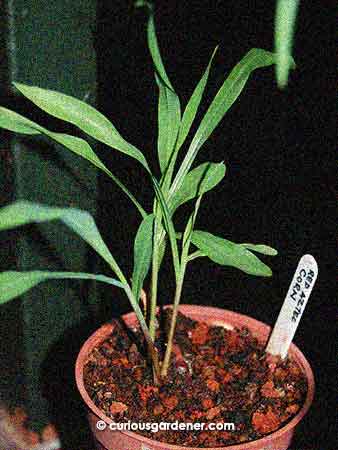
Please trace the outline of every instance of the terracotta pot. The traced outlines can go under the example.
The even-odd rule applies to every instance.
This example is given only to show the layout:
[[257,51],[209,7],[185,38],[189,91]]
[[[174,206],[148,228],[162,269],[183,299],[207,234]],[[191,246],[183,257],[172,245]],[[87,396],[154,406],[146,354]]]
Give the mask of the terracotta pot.
[[[99,420],[103,420],[108,425],[113,421],[96,407],[84,388],[83,375],[83,368],[92,349],[106,339],[112,330],[113,324],[105,324],[88,339],[81,349],[76,362],[76,382],[81,395],[88,408],[88,417],[90,426],[97,442],[97,449],[104,450],[199,450],[202,448],[190,447],[185,447],[163,443],[142,436],[134,432],[120,431],[110,431],[109,426],[103,431],[98,430],[96,425]],[[288,450],[296,426],[307,412],[312,402],[314,394],[314,379],[311,367],[299,349],[292,343],[290,353],[304,371],[308,385],[308,390],[305,403],[296,416],[285,426],[263,438],[247,443],[207,449],[210,450]],[[180,312],[193,319],[211,324],[221,324],[229,328],[236,326],[247,326],[260,342],[266,342],[272,328],[258,321],[243,315],[218,308],[192,305],[180,305]],[[132,327],[138,323],[134,312],[122,316],[127,325]]]

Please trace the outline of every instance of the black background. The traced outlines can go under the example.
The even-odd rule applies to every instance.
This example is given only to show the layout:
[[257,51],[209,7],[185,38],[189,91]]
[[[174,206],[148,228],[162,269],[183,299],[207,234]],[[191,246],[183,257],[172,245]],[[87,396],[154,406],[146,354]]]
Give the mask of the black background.
[[[335,422],[335,362],[333,323],[336,303],[334,283],[336,221],[334,220],[336,201],[333,152],[334,115],[333,96],[334,73],[332,68],[334,32],[332,11],[323,7],[321,2],[303,2],[300,7],[294,52],[297,68],[291,75],[288,88],[284,91],[277,90],[273,68],[254,71],[241,95],[199,153],[197,162],[225,160],[227,173],[222,183],[204,198],[198,220],[198,227],[237,242],[267,243],[278,249],[279,256],[265,259],[275,273],[271,279],[255,278],[230,268],[219,267],[204,259],[194,261],[188,269],[182,302],[218,306],[241,312],[272,325],[276,319],[298,261],[303,254],[310,253],[318,260],[319,277],[294,341],[306,355],[315,373],[316,395],[312,407],[297,432],[294,450],[317,449],[334,450],[336,436],[331,427]],[[272,51],[274,12],[271,2],[170,1],[157,3],[155,21],[161,52],[168,75],[180,98],[182,110],[202,74],[216,45],[220,46],[213,65],[201,108],[203,113],[228,73],[250,48],[257,46]],[[97,27],[95,37],[98,60],[99,94],[99,108],[107,114],[124,137],[142,150],[157,174],[157,91],[145,35],[146,10],[134,10],[131,2],[99,2]],[[140,219],[132,204],[103,175],[100,179],[100,204],[98,218],[105,237],[122,267],[131,272],[132,244]],[[152,189],[144,171],[134,160],[103,148],[100,155],[112,169],[130,188],[145,207],[151,209]],[[166,262],[161,280],[161,302],[172,302],[173,285],[170,262]],[[107,295],[102,317],[130,310],[126,301],[117,294],[113,301]],[[183,227],[188,207],[176,218],[177,228]]]

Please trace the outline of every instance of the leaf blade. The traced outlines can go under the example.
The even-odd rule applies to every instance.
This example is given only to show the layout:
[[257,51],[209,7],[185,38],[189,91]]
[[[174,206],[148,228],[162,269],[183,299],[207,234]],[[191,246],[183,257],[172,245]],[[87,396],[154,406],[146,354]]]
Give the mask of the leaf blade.
[[153,9],[149,7],[149,16],[147,26],[147,37],[149,50],[156,70],[159,75],[167,87],[174,93],[174,89],[169,79],[164,66],[159,48],[158,41],[156,34],[154,18]]
[[279,252],[275,249],[267,245],[263,244],[257,244],[245,243],[239,244],[249,250],[255,251],[255,252],[270,256],[276,256],[278,253]]
[[275,68],[278,87],[282,89],[287,86],[288,80],[289,72],[292,67],[292,59],[291,55],[296,21],[299,3],[299,0],[278,0],[276,5],[275,20],[275,29],[274,34],[276,58],[276,66]]
[[213,261],[221,265],[234,267],[239,269],[248,274],[259,276],[271,276],[272,272],[270,268],[261,261],[247,249],[240,245],[228,240],[219,237],[207,232],[198,230],[193,232],[191,242],[201,251]]
[[179,99],[172,85],[166,72],[159,47],[155,26],[153,8],[151,4],[147,2],[141,3],[137,6],[147,6],[149,14],[147,26],[147,38],[148,46],[155,70],[155,76],[156,82],[159,88],[158,115],[158,158],[162,175],[166,171],[169,162],[174,152],[176,142],[179,130],[181,118],[181,109]]
[[0,127],[15,132],[30,135],[44,135],[50,138],[54,141],[64,146],[78,156],[80,156],[90,162],[96,167],[101,170],[109,176],[131,200],[137,208],[142,216],[145,217],[146,215],[145,211],[133,195],[127,188],[103,163],[85,140],[68,134],[52,132],[45,128],[13,111],[3,107],[0,107]]
[[35,86],[29,86],[21,83],[13,82],[18,91],[41,109],[52,116],[70,123],[74,125],[87,134],[97,140],[138,160],[146,169],[149,173],[149,166],[142,152],[124,139],[110,121],[100,112],[90,105],[76,98],[56,91],[45,89]]
[[254,49],[250,50],[232,70],[224,82],[211,103],[200,124],[189,147],[188,151],[171,186],[169,198],[174,194],[181,185],[185,176],[189,170],[199,150],[214,130],[245,87],[246,82],[253,71],[259,68],[267,67],[275,63],[275,54],[261,49]]
[[124,287],[122,283],[115,279],[102,275],[97,275],[88,273],[74,272],[61,272],[39,271],[20,272],[16,271],[0,272],[0,304],[5,303],[23,294],[40,283],[44,281],[55,279],[83,279],[103,282],[122,288]]
[[178,249],[177,244],[176,234],[172,220],[170,214],[169,209],[160,187],[156,179],[153,176],[152,178],[156,196],[161,208],[163,215],[166,228],[168,234],[172,252],[173,263],[176,279],[178,279],[180,275],[180,266]]
[[226,168],[224,162],[216,163],[206,162],[198,166],[187,174],[181,186],[172,198],[170,202],[170,210],[171,214],[181,205],[194,198],[209,191],[219,184],[225,176]]
[[184,142],[189,132],[196,115],[199,106],[207,83],[213,59],[218,49],[218,45],[214,50],[211,56],[210,60],[206,69],[203,75],[190,98],[186,107],[183,114],[178,138],[177,146],[178,150]]
[[102,238],[96,226],[94,219],[88,212],[75,208],[59,208],[47,206],[23,200],[19,200],[11,204],[0,209],[0,231],[12,229],[24,225],[32,223],[40,223],[55,220],[60,220],[83,239],[115,270],[115,272],[119,270],[116,262]]
[[149,271],[151,263],[152,252],[153,236],[154,215],[150,214],[142,221],[137,232],[134,244],[134,266],[132,278],[132,291],[136,299],[139,299],[143,283]]
[[166,170],[175,148],[177,137],[179,132],[181,116],[180,103],[177,95],[163,83],[160,77],[155,74],[157,84],[159,88],[158,117],[158,157],[162,175]]

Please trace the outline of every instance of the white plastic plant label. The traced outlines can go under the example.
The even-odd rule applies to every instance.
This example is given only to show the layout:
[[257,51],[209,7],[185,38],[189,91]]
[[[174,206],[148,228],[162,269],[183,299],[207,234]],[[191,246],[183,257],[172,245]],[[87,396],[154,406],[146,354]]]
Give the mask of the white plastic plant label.
[[304,255],[300,260],[283,304],[266,348],[266,352],[275,355],[279,355],[283,358],[285,358],[296,331],[317,277],[318,273],[318,267],[316,261],[312,255]]

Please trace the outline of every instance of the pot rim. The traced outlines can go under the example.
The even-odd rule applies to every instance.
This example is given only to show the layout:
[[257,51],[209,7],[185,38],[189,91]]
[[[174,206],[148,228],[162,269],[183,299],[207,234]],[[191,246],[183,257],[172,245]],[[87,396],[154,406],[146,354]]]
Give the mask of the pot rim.
[[[292,343],[290,347],[289,353],[297,362],[301,367],[306,377],[308,387],[305,402],[297,414],[284,426],[266,436],[260,438],[246,443],[215,447],[184,447],[185,450],[238,450],[243,449],[245,444],[245,450],[256,449],[258,442],[263,445],[267,445],[272,441],[280,437],[295,427],[303,418],[311,406],[314,396],[315,387],[314,376],[310,365],[303,354],[296,345]],[[113,328],[113,323],[106,323],[93,333],[85,342],[81,348],[76,361],[75,368],[75,374],[77,387],[88,409],[107,424],[113,423],[113,420],[105,415],[94,403],[89,396],[85,388],[83,378],[83,368],[87,357],[91,350],[106,338],[111,332]],[[214,320],[206,318],[205,322],[210,323],[216,322],[223,323],[239,323],[250,328],[261,328],[260,335],[266,337],[270,334],[271,330],[270,326],[251,317],[232,311],[216,307],[196,305],[181,304],[178,310],[189,317],[189,313],[203,315],[203,311],[219,316],[226,314],[228,318]],[[167,443],[148,438],[132,431],[117,431],[120,433],[140,441],[146,445],[152,445],[163,446],[163,450],[181,450],[182,446]],[[134,311],[121,316],[123,320],[127,322],[132,320],[135,316]],[[167,305],[163,308],[169,308],[173,305]],[[257,336],[255,332],[253,334]]]

